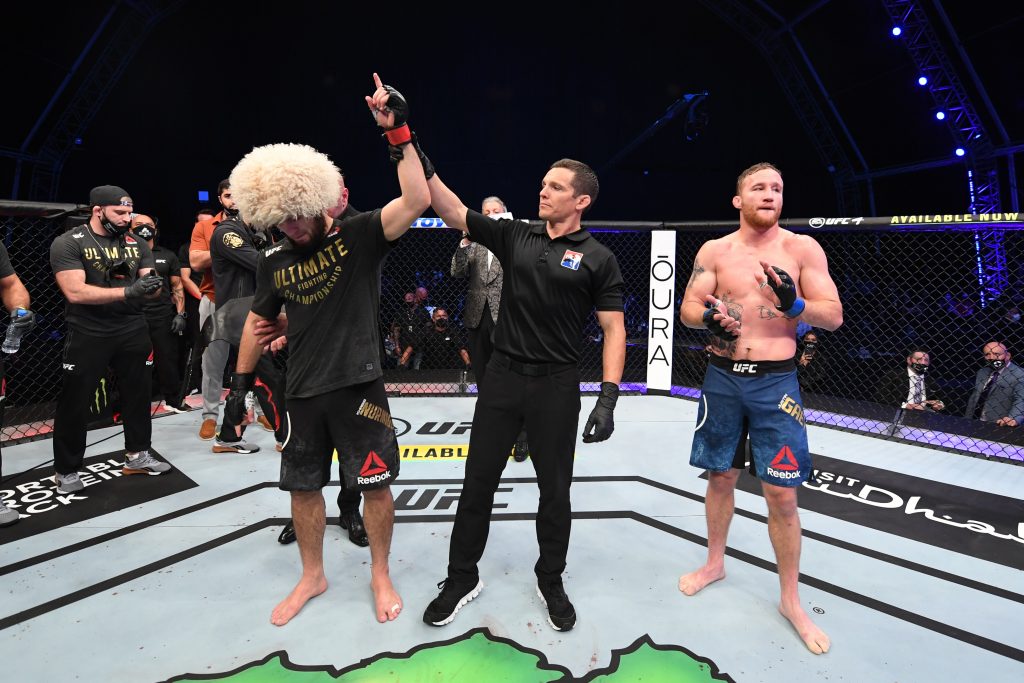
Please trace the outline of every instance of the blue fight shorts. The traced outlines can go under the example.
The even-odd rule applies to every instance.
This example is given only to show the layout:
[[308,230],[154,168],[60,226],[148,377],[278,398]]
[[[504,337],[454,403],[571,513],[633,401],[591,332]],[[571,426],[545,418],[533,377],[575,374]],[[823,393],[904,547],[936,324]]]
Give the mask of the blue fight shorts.
[[689,464],[707,470],[724,473],[734,466],[734,458],[742,448],[742,441],[748,425],[753,459],[758,477],[767,483],[785,487],[797,487],[810,476],[812,469],[801,400],[794,361],[737,361],[712,355],[699,399],[697,419]]

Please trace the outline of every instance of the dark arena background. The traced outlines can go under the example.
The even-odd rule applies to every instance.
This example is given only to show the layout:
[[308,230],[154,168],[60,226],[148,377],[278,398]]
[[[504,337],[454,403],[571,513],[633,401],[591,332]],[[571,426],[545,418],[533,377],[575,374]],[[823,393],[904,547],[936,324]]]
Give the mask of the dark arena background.
[[[17,525],[0,529],[0,662],[10,680],[294,680],[591,681],[1023,680],[1024,640],[1019,625],[1024,586],[1024,428],[976,419],[967,411],[986,343],[996,341],[1024,359],[1024,226],[1017,161],[1024,148],[1024,62],[1014,50],[1024,26],[1024,4],[919,0],[695,0],[660,6],[481,5],[471,12],[433,5],[402,8],[300,1],[265,7],[236,2],[137,1],[22,5],[5,11],[4,123],[0,131],[0,234],[39,321],[6,362],[1,498],[24,513]],[[138,211],[159,218],[159,243],[175,251],[189,240],[197,208],[217,206],[216,185],[254,145],[300,141],[326,152],[344,171],[352,205],[366,211],[399,194],[393,167],[364,102],[375,72],[409,98],[412,126],[443,180],[472,208],[498,194],[517,218],[536,219],[538,183],[552,161],[568,156],[591,164],[601,180],[601,195],[583,225],[616,254],[625,282],[626,365],[614,436],[602,445],[577,444],[573,535],[566,586],[581,615],[577,630],[552,633],[528,596],[536,500],[533,468],[509,461],[483,570],[489,590],[442,630],[418,621],[443,572],[477,391],[473,368],[400,369],[388,341],[380,349],[403,457],[392,558],[408,612],[394,625],[377,626],[363,596],[369,556],[330,523],[325,548],[331,590],[282,630],[268,625],[269,610],[300,570],[296,548],[273,542],[289,511],[271,434],[258,455],[214,457],[196,436],[200,413],[166,414],[154,398],[154,450],[175,466],[175,476],[119,482],[113,473],[72,505],[53,496],[51,435],[67,329],[48,254],[54,238],[85,220],[90,187],[110,183],[127,188]],[[823,247],[842,300],[844,323],[836,332],[798,327],[798,373],[818,478],[800,491],[805,534],[800,594],[833,639],[833,651],[815,659],[774,610],[775,570],[759,488],[741,482],[729,551],[730,579],[692,599],[680,596],[674,580],[704,557],[703,475],[686,464],[708,355],[708,332],[681,326],[678,307],[700,245],[737,228],[731,201],[739,171],[762,160],[780,167],[786,184],[782,227],[814,237]],[[467,284],[450,272],[460,236],[427,211],[388,255],[381,282],[380,331],[386,341],[409,293],[423,287],[459,331]],[[86,461],[91,473],[120,472],[116,377],[97,387]],[[915,349],[929,353],[928,394],[942,409],[907,411],[886,389]],[[581,373],[585,420],[601,384],[601,330],[595,317],[585,329]]]

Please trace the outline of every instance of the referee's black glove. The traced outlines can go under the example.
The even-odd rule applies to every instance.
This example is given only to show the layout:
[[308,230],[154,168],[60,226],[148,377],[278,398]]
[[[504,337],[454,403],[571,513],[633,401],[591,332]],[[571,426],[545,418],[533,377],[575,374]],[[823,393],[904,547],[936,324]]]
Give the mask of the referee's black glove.
[[182,335],[187,328],[186,318],[183,313],[177,313],[171,322],[171,330],[172,334]]
[[583,432],[583,443],[590,443],[603,441],[609,438],[614,430],[613,413],[619,393],[619,388],[617,384],[610,382],[602,382],[600,394],[595,407],[592,411],[585,425]]

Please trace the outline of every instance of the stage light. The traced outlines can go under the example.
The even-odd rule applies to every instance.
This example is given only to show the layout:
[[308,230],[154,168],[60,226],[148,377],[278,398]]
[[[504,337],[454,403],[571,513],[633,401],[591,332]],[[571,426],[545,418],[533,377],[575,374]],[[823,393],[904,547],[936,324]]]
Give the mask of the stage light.
[[902,32],[902,28],[898,26],[894,26],[891,31],[893,36],[896,37],[900,36]]
[[928,81],[927,77],[922,75],[917,80],[917,81],[920,86],[924,86],[927,85]]
[[209,192],[206,190],[198,190],[197,195],[198,193],[198,201],[205,202],[209,201]]
[[946,115],[944,111],[940,110],[935,113],[935,115],[936,119],[941,121],[945,119]]
[[965,155],[965,151],[963,147],[959,147],[955,149],[955,155],[959,157],[963,157]]

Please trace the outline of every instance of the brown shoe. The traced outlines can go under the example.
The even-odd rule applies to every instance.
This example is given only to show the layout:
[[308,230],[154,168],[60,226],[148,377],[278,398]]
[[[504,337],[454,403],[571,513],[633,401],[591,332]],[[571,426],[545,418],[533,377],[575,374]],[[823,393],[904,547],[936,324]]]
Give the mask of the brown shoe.
[[274,428],[268,419],[265,415],[260,415],[257,420],[257,421],[265,430],[273,432]]
[[203,420],[199,433],[199,438],[203,440],[211,440],[215,437],[217,429],[217,424],[215,419],[208,419]]

